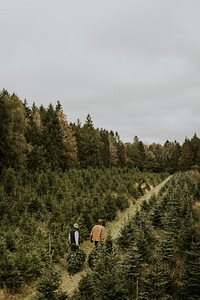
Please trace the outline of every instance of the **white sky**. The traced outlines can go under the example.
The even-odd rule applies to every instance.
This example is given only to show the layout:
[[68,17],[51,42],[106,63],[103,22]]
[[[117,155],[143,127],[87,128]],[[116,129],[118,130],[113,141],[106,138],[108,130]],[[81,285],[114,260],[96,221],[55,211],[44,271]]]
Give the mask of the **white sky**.
[[23,102],[25,98],[30,106],[35,102],[37,106],[43,105],[47,107],[51,102],[54,106],[59,99],[69,122],[76,122],[78,118],[84,124],[88,112],[91,116],[95,127],[102,128],[119,132],[122,142],[132,142],[136,134],[142,142],[150,144],[154,142],[163,144],[166,140],[183,142],[186,137],[191,138],[195,132],[199,138],[200,130],[200,0],[39,0],[0,0],[0,91],[4,88],[10,93],[15,93]]

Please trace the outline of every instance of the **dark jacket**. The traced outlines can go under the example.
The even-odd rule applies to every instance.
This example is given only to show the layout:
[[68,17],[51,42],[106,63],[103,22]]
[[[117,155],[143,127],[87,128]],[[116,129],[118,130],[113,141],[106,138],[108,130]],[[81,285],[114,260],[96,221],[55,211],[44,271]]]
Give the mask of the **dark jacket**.
[[69,236],[69,243],[71,244],[80,245],[80,234],[78,230],[79,229],[74,228],[70,231]]

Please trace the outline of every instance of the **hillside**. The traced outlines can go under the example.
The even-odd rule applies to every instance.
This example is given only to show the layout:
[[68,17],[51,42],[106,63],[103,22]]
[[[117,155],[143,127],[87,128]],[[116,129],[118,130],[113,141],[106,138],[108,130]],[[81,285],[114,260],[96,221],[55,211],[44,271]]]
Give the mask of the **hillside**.
[[[126,210],[121,213],[118,214],[117,219],[116,217],[114,221],[108,223],[106,227],[106,232],[110,231],[113,239],[115,239],[119,233],[122,226],[125,221],[128,217],[130,215],[132,215],[137,211],[144,200],[148,200],[153,194],[157,194],[161,187],[166,184],[166,183],[169,179],[171,176],[168,177],[168,178],[145,194],[145,195],[137,200],[134,204],[130,203],[130,206]],[[69,276],[65,270],[66,269],[66,265],[65,261],[62,261],[60,265],[58,266],[60,270],[62,273],[62,290],[67,291],[68,294],[70,294],[77,288],[79,280],[80,280],[81,276],[85,274],[88,271],[86,265],[81,272],[78,273],[73,276]],[[94,245],[89,242],[91,241],[86,241],[81,245],[81,249],[85,251],[87,255],[91,252]],[[25,299],[28,300],[28,298]]]
[[[81,278],[81,274],[87,272],[87,268],[83,268],[83,272],[78,275],[71,278],[71,281],[65,277],[62,287],[68,292],[71,300],[106,299],[120,300],[135,299],[148,300],[153,299],[186,300],[199,299],[200,292],[199,277],[200,266],[199,262],[200,244],[200,234],[199,230],[200,218],[199,204],[200,194],[200,177],[198,172],[191,171],[186,173],[177,173],[163,186],[166,180],[155,189],[137,201],[137,205],[130,207],[122,214],[117,215],[115,221],[107,223],[106,227],[116,244],[112,247],[110,236],[109,234],[104,246],[98,249],[94,248],[89,243],[81,245],[84,250],[90,252],[88,263],[90,267],[89,273]],[[95,264],[91,264],[91,258],[94,259]]]
[[[171,176],[170,176],[149,191],[143,196],[138,199],[135,203],[130,203],[130,205],[127,209],[120,213],[118,213],[117,217],[112,222],[108,222],[106,226],[106,232],[110,231],[113,239],[115,239],[119,233],[121,228],[128,217],[132,215],[137,211],[144,200],[148,200],[153,194],[157,194],[162,186],[164,186]],[[65,259],[61,259],[57,265],[57,269],[58,268],[62,275],[62,280],[61,289],[71,295],[78,286],[79,281],[83,275],[87,273],[87,272],[91,270],[87,267],[87,263],[86,262],[82,270],[82,271],[72,276],[69,275],[66,270],[67,267]],[[24,290],[23,294],[5,295],[2,291],[0,294],[0,300],[32,300],[34,293],[34,285],[31,287],[26,285],[23,290]],[[93,249],[94,245],[88,240],[81,244],[81,249],[88,255]]]

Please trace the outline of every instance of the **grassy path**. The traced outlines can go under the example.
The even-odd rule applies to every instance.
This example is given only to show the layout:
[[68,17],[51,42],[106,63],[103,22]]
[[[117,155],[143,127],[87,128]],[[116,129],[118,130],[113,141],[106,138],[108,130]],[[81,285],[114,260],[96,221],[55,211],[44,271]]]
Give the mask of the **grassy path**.
[[[153,194],[157,194],[162,186],[164,186],[171,176],[170,176],[158,185],[145,194],[145,195],[137,200],[135,204],[131,204],[126,210],[119,214],[118,215],[114,220],[106,225],[106,231],[110,231],[113,239],[117,237],[119,233],[121,228],[129,216],[133,215],[139,208],[141,204],[142,204],[144,200],[148,201],[148,200]],[[89,269],[85,263],[85,266],[84,266],[82,271],[78,273],[73,276],[69,276],[69,275],[66,271],[66,264],[65,260],[64,260],[60,262],[59,268],[62,274],[62,287],[61,285],[62,290],[67,292],[69,295],[73,293],[74,290],[78,287],[78,283],[82,276],[82,275],[86,274],[89,270]],[[83,243],[80,248],[88,255],[92,250],[94,246],[89,240]]]

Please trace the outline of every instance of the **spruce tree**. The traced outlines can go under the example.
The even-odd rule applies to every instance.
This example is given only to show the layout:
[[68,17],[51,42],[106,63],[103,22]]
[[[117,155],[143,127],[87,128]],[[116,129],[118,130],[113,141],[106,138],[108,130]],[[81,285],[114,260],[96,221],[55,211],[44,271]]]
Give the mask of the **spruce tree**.
[[64,300],[68,299],[68,297],[67,293],[61,291],[60,288],[61,280],[61,276],[59,272],[54,268],[52,264],[50,264],[50,266],[44,270],[43,276],[41,278],[36,288],[37,292],[36,296],[34,296],[33,300]]
[[196,240],[191,243],[191,246],[189,252],[188,250],[186,254],[185,265],[185,277],[184,275],[185,283],[185,292],[188,297],[188,299],[193,300],[197,300],[199,299],[200,291],[200,238],[199,233],[196,237]]
[[125,279],[123,271],[119,265],[119,258],[114,254],[108,254],[102,253],[102,254],[98,261],[92,274],[92,283],[94,287],[94,299],[105,300],[127,300],[128,294],[127,283]]
[[0,94],[0,147],[0,173],[4,167],[11,167],[17,169],[26,167],[27,154],[29,150],[29,147],[26,140],[25,135],[27,127],[26,111],[24,106],[21,100],[14,94],[10,95],[5,89]]
[[129,246],[129,247],[124,255],[124,257],[123,262],[121,267],[124,272],[124,275],[126,279],[128,290],[129,291],[130,299],[138,299],[140,286],[139,288],[141,278],[142,262],[141,255],[137,246],[135,242]]
[[56,113],[58,117],[60,128],[59,135],[60,133],[60,163],[61,167],[63,170],[78,166],[77,149],[77,144],[76,139],[73,132],[72,127],[67,120],[62,108],[58,100],[56,107]]
[[101,157],[103,144],[101,138],[100,134],[98,130],[94,128],[93,122],[90,115],[88,114],[86,118],[86,120],[83,126],[78,128],[80,129],[76,131],[76,135],[78,151],[78,156],[79,162],[81,167],[85,168],[90,167],[101,167],[103,162],[102,157]]
[[150,270],[149,274],[145,277],[143,278],[142,285],[142,290],[139,294],[139,299],[142,300],[173,300],[174,298],[172,294],[170,294],[173,290],[173,286],[169,271],[161,263]]

